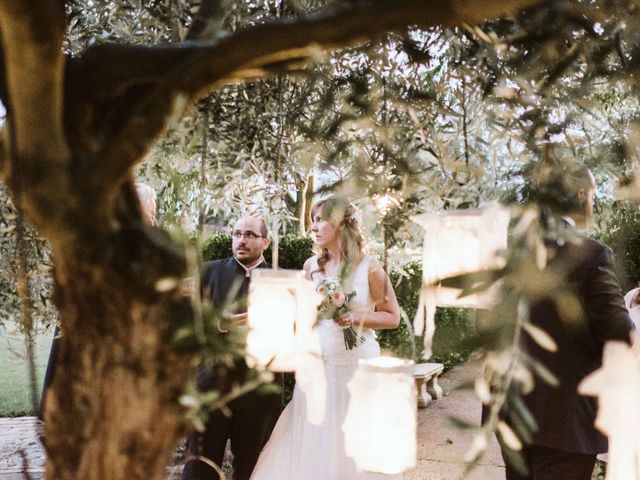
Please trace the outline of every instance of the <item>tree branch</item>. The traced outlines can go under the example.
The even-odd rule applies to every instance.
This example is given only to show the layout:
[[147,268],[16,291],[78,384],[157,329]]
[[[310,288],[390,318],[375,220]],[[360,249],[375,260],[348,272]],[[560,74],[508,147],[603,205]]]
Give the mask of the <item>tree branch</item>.
[[266,23],[239,31],[213,44],[194,46],[191,52],[185,54],[185,63],[178,68],[179,73],[174,76],[179,89],[195,94],[217,83],[238,80],[267,74],[270,66],[282,66],[288,62],[311,58],[322,49],[339,47],[373,37],[389,31],[403,30],[410,26],[427,27],[456,25],[463,22],[476,23],[495,16],[546,3],[542,0],[513,0],[506,5],[498,0],[451,0],[428,2],[424,0],[406,0],[402,2],[390,2],[386,0],[368,0],[345,6],[334,7],[306,17]]
[[[61,180],[69,157],[63,126],[63,94],[64,60],[61,50],[65,31],[64,4],[58,0],[0,0],[0,38],[4,55],[4,76],[9,94],[7,108],[7,127],[10,133],[5,139],[11,159],[9,168],[5,165],[4,170],[7,174],[16,202],[22,205],[32,221],[39,227],[51,219],[51,203],[57,203],[56,195],[65,195]],[[30,195],[22,195],[27,188]]]
[[62,3],[54,0],[45,1],[31,0],[1,0],[0,5],[0,33],[4,55],[5,78],[11,97],[7,106],[11,113],[11,124],[14,131],[17,153],[28,158],[51,157],[53,149],[59,156],[67,154],[65,145],[62,125],[64,61],[61,51],[62,42],[65,34],[64,11]]
[[[153,139],[163,130],[170,116],[185,107],[193,98],[217,85],[239,80],[264,76],[276,67],[281,69],[291,64],[314,57],[321,49],[339,47],[391,31],[403,30],[410,26],[429,27],[437,25],[451,26],[463,22],[474,23],[509,12],[546,3],[544,0],[513,0],[506,5],[498,0],[444,0],[429,2],[422,0],[406,0],[402,2],[391,2],[387,0],[365,0],[352,4],[328,8],[316,14],[305,17],[261,24],[234,33],[213,43],[187,43],[178,47],[149,48],[113,46],[93,51],[93,63],[100,60],[104,53],[116,55],[120,61],[123,53],[134,64],[120,65],[112,72],[126,72],[130,65],[139,77],[154,78],[157,85],[140,102],[113,138],[107,140],[103,156],[104,173],[120,177],[126,174],[134,163],[143,155]],[[143,51],[151,57],[145,61]]]

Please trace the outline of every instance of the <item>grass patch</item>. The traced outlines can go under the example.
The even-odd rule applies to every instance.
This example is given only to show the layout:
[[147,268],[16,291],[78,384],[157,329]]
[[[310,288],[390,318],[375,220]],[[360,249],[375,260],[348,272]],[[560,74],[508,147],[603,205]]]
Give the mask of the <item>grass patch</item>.
[[[11,417],[37,414],[32,410],[29,396],[29,382],[28,365],[23,336],[14,332],[15,328],[9,324],[7,330],[0,332],[0,417]],[[38,390],[40,394],[47,363],[53,335],[52,331],[46,331],[41,334],[37,335],[35,341],[35,349]]]

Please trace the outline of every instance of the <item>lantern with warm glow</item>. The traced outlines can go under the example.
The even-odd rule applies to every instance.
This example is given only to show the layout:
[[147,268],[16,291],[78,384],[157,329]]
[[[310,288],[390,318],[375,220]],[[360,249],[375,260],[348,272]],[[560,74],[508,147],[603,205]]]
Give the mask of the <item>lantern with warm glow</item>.
[[595,426],[608,437],[608,462],[606,474],[606,480],[636,480],[640,478],[640,412],[637,407],[640,400],[640,334],[635,331],[631,333],[632,345],[619,341],[609,341],[604,346],[602,366],[583,379],[578,388],[578,392],[584,395],[596,396],[598,400],[598,408]]
[[312,333],[316,318],[319,299],[312,282],[306,279],[303,271],[256,269],[252,273],[248,302],[248,320],[249,332],[247,337],[246,354],[247,364],[252,367],[265,368],[274,371],[295,371],[295,357],[309,353],[321,354],[319,344]]
[[249,367],[266,368],[273,371],[295,371],[298,386],[305,395],[308,418],[312,424],[320,425],[324,418],[326,394],[326,381],[321,355],[320,343],[315,325],[317,316],[317,307],[322,299],[316,292],[313,282],[306,279],[303,271],[255,269],[252,273],[248,302],[248,331],[245,358]]
[[348,386],[351,397],[345,421],[342,427],[345,437],[345,446],[347,455],[353,458],[358,469],[387,474],[397,474],[416,466],[416,408],[417,396],[413,372],[414,362],[409,360],[386,357],[359,360],[358,368]]
[[481,209],[469,210],[454,210],[416,216],[414,220],[425,229],[423,255],[423,288],[415,324],[416,334],[421,335],[426,326],[425,338],[426,356],[430,355],[430,342],[435,328],[434,319],[436,306],[466,308],[487,308],[494,302],[496,286],[480,293],[462,296],[460,289],[444,287],[439,283],[446,278],[504,267],[505,258],[499,254],[507,248],[507,231],[510,218],[510,210],[499,205],[492,205]]

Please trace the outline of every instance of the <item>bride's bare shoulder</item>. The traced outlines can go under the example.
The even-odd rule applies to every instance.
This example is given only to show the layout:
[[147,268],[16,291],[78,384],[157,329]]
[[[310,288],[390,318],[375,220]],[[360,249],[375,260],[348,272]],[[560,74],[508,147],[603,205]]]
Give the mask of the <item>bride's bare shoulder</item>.
[[313,257],[311,257],[304,261],[303,270],[308,273],[310,271],[312,260]]
[[317,257],[313,256],[308,258],[305,262],[303,266],[303,270],[305,271],[305,275],[307,279],[311,279],[311,273],[312,267],[315,261],[314,259]]
[[367,256],[368,262],[368,269],[369,273],[372,273],[381,270],[383,270],[382,266],[380,262],[375,256],[369,255]]

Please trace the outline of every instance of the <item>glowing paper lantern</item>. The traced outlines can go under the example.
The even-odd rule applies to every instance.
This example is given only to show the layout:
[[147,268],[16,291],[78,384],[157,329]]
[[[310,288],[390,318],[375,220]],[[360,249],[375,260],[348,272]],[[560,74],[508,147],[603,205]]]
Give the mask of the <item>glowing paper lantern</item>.
[[312,282],[306,279],[303,271],[257,269],[253,270],[248,299],[248,320],[249,332],[247,337],[246,360],[250,367],[267,368],[273,371],[295,371],[294,357],[310,351],[320,354],[319,342],[314,342],[312,333],[316,318],[319,299]]
[[298,385],[305,396],[309,421],[317,426],[323,421],[326,396],[326,382],[322,360],[320,343],[315,326],[318,306],[322,299],[316,292],[313,282],[306,279],[303,271],[256,269],[252,271],[248,302],[248,330],[245,359],[249,367],[265,368],[274,371],[295,371]]
[[583,379],[578,388],[579,393],[598,397],[598,409],[595,426],[607,436],[609,445],[608,462],[606,476],[606,480],[640,480],[640,412],[637,407],[640,400],[640,333],[632,332],[632,345],[619,341],[610,341],[605,344],[602,366]]
[[416,462],[416,408],[417,396],[413,373],[414,361],[387,357],[379,357],[370,359],[360,359],[356,373],[348,385],[350,400],[346,417],[342,427],[345,437],[345,446],[347,455],[353,458],[358,469],[387,474],[397,474],[414,467]]
[[507,231],[511,212],[506,208],[496,204],[481,209],[444,211],[433,214],[423,214],[412,218],[425,229],[423,249],[423,285],[418,312],[414,325],[417,336],[425,332],[425,356],[431,356],[431,341],[435,328],[434,318],[436,306],[466,308],[486,308],[491,305],[495,294],[495,288],[476,294],[460,296],[462,290],[443,286],[439,283],[446,278],[503,267],[505,260],[499,253],[507,248]]

